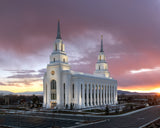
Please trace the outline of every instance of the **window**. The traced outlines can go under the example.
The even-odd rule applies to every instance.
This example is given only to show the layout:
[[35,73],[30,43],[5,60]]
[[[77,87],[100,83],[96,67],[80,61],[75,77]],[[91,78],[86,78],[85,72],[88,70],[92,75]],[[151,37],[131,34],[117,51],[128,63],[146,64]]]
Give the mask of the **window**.
[[85,106],[87,106],[87,85],[85,83]]
[[106,103],[106,84],[105,86],[105,105]]
[[83,90],[83,85],[81,83],[81,99],[82,97],[82,90],[83,92],[82,88]]
[[57,81],[53,80],[51,82],[51,90],[54,89],[56,89],[56,82]]
[[72,86],[72,91],[73,97],[74,99],[74,83]]
[[99,106],[100,104],[100,92],[101,88],[100,90],[100,84],[99,87]]
[[63,57],[63,61],[65,64],[65,59]]
[[91,87],[89,83],[89,107],[91,105],[90,101],[91,97],[90,90],[91,92]]
[[64,107],[65,105],[65,82],[64,84]]
[[103,94],[104,94],[103,89],[103,84],[102,86],[102,91],[101,89],[102,93],[102,105],[103,103],[103,97],[104,99]]
[[51,82],[51,100],[56,100],[56,82],[57,81],[53,80]]
[[54,57],[54,61],[55,63],[55,59]]
[[100,56],[100,62],[101,60],[101,54]]
[[100,71],[100,67],[99,65],[99,69]]

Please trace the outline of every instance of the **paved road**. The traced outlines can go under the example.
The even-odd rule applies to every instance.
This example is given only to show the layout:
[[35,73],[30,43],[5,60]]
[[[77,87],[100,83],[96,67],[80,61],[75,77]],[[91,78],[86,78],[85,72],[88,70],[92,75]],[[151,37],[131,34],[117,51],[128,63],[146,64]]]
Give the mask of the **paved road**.
[[[92,128],[98,128],[96,127],[103,128],[137,128],[157,118],[158,117],[160,117],[160,106],[155,106],[153,107],[130,115],[119,117],[94,117],[88,116],[90,117],[85,116],[81,116],[65,115],[56,115],[50,114],[44,113],[46,114],[39,113],[33,114],[35,113],[29,114],[30,113],[18,114],[8,114],[4,115],[0,114],[0,125],[5,125],[22,128],[47,128],[55,126],[64,127],[73,127]],[[83,126],[83,124],[81,124],[81,122],[86,121],[98,121],[96,120],[101,120],[100,122],[96,122],[96,123]]]
[[96,127],[103,128],[137,128],[159,117],[160,117],[160,106],[155,106],[155,107],[139,112],[129,115],[121,117],[108,118],[104,118],[107,120],[101,123],[98,123],[90,125],[84,126],[81,128],[98,128]]

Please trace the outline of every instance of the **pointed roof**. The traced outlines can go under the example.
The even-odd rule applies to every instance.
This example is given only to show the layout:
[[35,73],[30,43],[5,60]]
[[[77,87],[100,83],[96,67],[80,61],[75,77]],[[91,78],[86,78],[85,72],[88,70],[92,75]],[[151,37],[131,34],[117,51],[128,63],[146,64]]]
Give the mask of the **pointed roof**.
[[103,49],[103,35],[101,35],[101,48],[100,52],[104,52]]
[[60,27],[60,20],[58,20],[57,32],[57,36],[56,39],[63,39],[61,38]]

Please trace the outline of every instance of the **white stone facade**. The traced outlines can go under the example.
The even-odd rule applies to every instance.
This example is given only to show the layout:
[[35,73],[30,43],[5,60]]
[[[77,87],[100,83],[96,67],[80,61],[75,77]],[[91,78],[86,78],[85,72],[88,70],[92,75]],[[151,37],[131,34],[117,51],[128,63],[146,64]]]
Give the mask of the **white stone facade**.
[[96,64],[96,69],[93,75],[91,74],[87,74],[79,72],[75,72],[70,70],[70,66],[68,63],[68,58],[65,51],[65,46],[61,38],[60,31],[60,26],[58,21],[58,25],[57,36],[55,43],[54,41],[53,51],[50,56],[50,62],[47,66],[47,70],[44,76],[43,85],[43,107],[48,108],[60,108],[58,109],[73,108],[78,109],[82,108],[98,106],[110,104],[116,104],[117,102],[117,81],[110,77],[110,75],[108,71],[108,66],[106,62],[106,58],[104,54],[103,47],[103,39],[101,39],[101,50],[98,56],[98,60]]

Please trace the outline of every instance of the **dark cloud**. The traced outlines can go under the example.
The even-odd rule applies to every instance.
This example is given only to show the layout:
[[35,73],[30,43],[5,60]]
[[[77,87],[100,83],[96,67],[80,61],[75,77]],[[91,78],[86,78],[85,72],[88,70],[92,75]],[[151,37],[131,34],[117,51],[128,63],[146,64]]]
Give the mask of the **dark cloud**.
[[35,73],[37,71],[33,70],[5,70],[13,73],[22,74],[23,74],[26,73],[24,74],[29,73]]
[[44,74],[46,72],[46,68],[45,68],[38,70],[39,73]]
[[41,69],[36,72],[35,70],[7,70],[12,72],[15,74],[7,77],[8,78],[15,78],[22,79],[31,78],[29,79],[34,78],[42,78],[44,74],[45,70],[46,69]]

